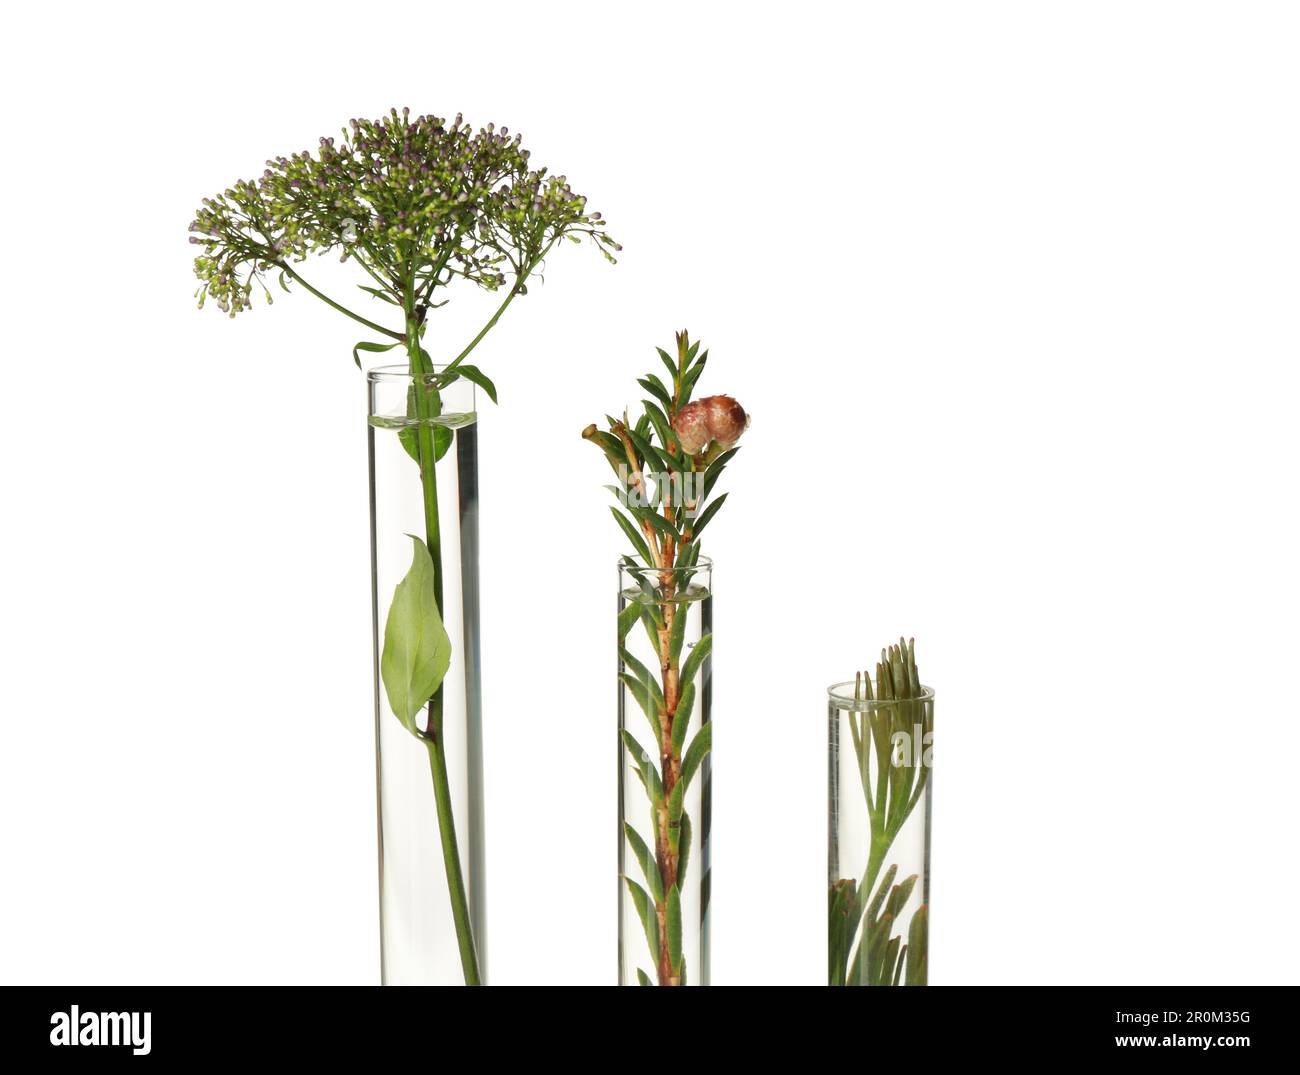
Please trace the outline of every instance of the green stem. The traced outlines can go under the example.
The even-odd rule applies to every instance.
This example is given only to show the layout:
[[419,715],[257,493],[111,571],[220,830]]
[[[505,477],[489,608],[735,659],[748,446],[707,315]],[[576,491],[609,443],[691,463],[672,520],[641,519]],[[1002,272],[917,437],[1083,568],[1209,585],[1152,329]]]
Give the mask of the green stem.
[[404,339],[403,334],[387,328],[360,315],[348,309],[330,298],[311,285],[289,265],[283,262],[275,262],[276,265],[307,290],[333,308],[365,326],[390,338],[398,340]]
[[455,831],[455,825],[451,801],[449,781],[440,733],[425,740],[429,756],[441,842],[453,917],[466,986],[482,985],[481,981]]
[[[466,985],[480,985],[481,981],[458,846],[446,763],[443,730],[443,693],[441,685],[429,702],[428,726],[424,738],[429,755],[444,866],[464,977]],[[405,340],[413,379],[412,394],[417,427],[417,451],[422,483],[427,544],[434,567],[434,594],[439,613],[443,611],[442,561],[436,473],[436,454],[431,420],[441,411],[441,402],[436,391],[426,391],[428,370],[419,340],[419,321],[415,308],[413,275],[408,274],[404,287],[404,306],[406,314]]]
[[489,320],[458,356],[443,370],[444,374],[454,370],[476,347],[495,325],[516,296],[520,293],[527,278],[554,245],[554,239],[517,277],[508,295]]

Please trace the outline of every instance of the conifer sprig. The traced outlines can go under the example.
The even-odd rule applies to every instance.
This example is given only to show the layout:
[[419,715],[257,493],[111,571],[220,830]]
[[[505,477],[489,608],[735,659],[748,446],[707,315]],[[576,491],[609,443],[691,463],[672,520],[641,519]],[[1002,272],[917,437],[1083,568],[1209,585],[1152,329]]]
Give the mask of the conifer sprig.
[[[622,742],[649,802],[653,831],[647,840],[630,821],[623,824],[626,849],[639,866],[639,876],[622,877],[644,932],[655,971],[636,970],[641,985],[685,986],[689,969],[683,947],[682,896],[689,866],[693,822],[685,808],[687,791],[711,750],[712,724],[705,720],[688,740],[688,729],[705,681],[712,639],[707,632],[688,651],[684,644],[691,604],[704,596],[692,583],[700,561],[700,536],[727,496],[711,497],[719,477],[738,450],[734,445],[749,421],[736,400],[719,395],[692,403],[691,396],[709,357],[684,331],[676,335],[676,355],[657,349],[667,379],[653,371],[637,381],[648,397],[637,420],[607,416],[607,430],[589,425],[582,435],[601,450],[615,475],[613,516],[635,554],[622,560],[638,591],[628,598],[618,621],[620,680],[646,719],[652,748],[643,747],[645,730],[622,729]],[[656,660],[650,668],[629,651],[628,635],[640,623]]]

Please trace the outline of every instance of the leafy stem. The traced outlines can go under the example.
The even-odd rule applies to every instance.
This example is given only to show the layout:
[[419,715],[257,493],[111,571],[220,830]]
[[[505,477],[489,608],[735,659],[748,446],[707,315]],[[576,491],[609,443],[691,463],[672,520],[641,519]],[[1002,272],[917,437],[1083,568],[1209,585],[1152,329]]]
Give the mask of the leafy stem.
[[[654,968],[653,980],[662,986],[684,986],[689,971],[683,948],[682,895],[690,859],[693,823],[685,805],[690,783],[711,751],[712,726],[704,709],[705,675],[701,670],[711,651],[712,637],[707,632],[689,649],[685,644],[692,609],[704,595],[692,582],[699,568],[699,533],[723,497],[696,516],[735,448],[718,446],[687,453],[674,429],[708,356],[683,332],[678,334],[676,360],[659,351],[672,380],[671,389],[653,372],[638,382],[652,397],[638,421],[608,417],[608,431],[589,425],[582,436],[599,447],[617,476],[615,518],[637,556],[624,558],[624,570],[638,588],[625,594],[618,624],[620,676],[625,692],[645,714],[655,747],[648,751],[628,728],[621,729],[621,749],[632,759],[648,800],[652,838],[647,842],[630,822],[625,825],[625,842],[640,865],[646,887],[625,876],[626,890],[641,920]],[[652,655],[644,663],[631,652],[627,637],[639,623],[644,627]],[[638,980],[650,985],[653,976],[638,968]]]
[[924,983],[927,934],[926,906],[922,905],[914,914],[907,943],[892,935],[893,926],[918,880],[914,875],[895,886],[896,865],[890,866],[876,888],[886,857],[928,786],[930,774],[929,746],[933,730],[933,706],[919,680],[913,643],[900,639],[899,645],[882,652],[876,671],[874,692],[870,673],[856,675],[853,707],[848,710],[847,721],[871,832],[862,880],[844,879],[832,883],[829,921],[830,985],[898,985],[906,965],[906,984]]
[[[443,581],[434,430],[432,422],[441,412],[441,396],[431,385],[429,364],[420,343],[420,324],[416,314],[414,292],[414,271],[407,274],[404,284],[404,310],[406,317],[406,345],[412,376],[412,408],[415,412],[417,456],[421,479],[427,546],[433,566],[433,597],[440,616],[443,611]],[[443,731],[444,692],[440,681],[428,702],[428,724],[423,738],[429,755],[443,860],[464,978],[467,985],[479,985],[481,981],[451,804]]]

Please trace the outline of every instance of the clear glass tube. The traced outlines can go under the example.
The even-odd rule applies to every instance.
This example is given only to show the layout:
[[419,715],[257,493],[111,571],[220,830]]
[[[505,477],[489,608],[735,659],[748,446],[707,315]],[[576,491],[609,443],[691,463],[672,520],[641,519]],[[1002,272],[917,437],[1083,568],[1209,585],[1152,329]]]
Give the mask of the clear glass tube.
[[829,688],[829,828],[828,981],[830,985],[925,985],[928,977],[929,850],[934,693],[922,686],[914,697],[884,701],[868,698],[879,693],[849,681]]
[[709,893],[710,889],[712,564],[706,557],[690,568],[657,568],[626,557],[619,565],[618,626],[619,984],[676,986],[709,984]]
[[[379,368],[368,373],[369,411],[368,433],[371,522],[381,954],[381,977],[384,984],[461,984],[470,980],[469,966],[485,981],[483,798],[480,686],[477,463],[477,425],[473,384],[462,379],[441,387],[435,373],[416,379],[402,366]],[[391,705],[380,671],[386,624],[397,586],[412,569],[413,536],[428,547],[440,598],[438,611],[450,642],[450,663],[439,688],[417,717],[415,732],[402,723]],[[432,481],[427,480],[420,462],[431,451],[435,459]],[[422,390],[424,418],[416,418],[415,391]]]

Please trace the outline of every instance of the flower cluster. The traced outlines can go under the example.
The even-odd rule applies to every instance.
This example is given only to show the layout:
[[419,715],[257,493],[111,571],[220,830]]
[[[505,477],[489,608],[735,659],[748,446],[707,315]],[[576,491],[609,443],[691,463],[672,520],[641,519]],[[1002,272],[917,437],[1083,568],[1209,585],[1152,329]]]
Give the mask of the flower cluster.
[[190,227],[192,243],[203,247],[195,262],[201,306],[209,295],[230,315],[249,308],[255,283],[271,298],[262,276],[279,269],[282,286],[297,276],[290,266],[312,253],[340,250],[342,260],[357,259],[379,287],[375,291],[401,305],[404,297],[426,304],[433,289],[459,277],[493,291],[511,282],[522,292],[525,280],[559,239],[590,237],[609,260],[620,247],[606,234],[600,212],[587,212],[586,199],[573,191],[565,176],[534,167],[519,135],[491,124],[475,130],[458,115],[451,123],[430,114],[412,118],[406,108],[377,120],[352,120],[340,138],[320,138],[318,149],[270,159],[260,177],[238,181],[217,197],[204,199]]

